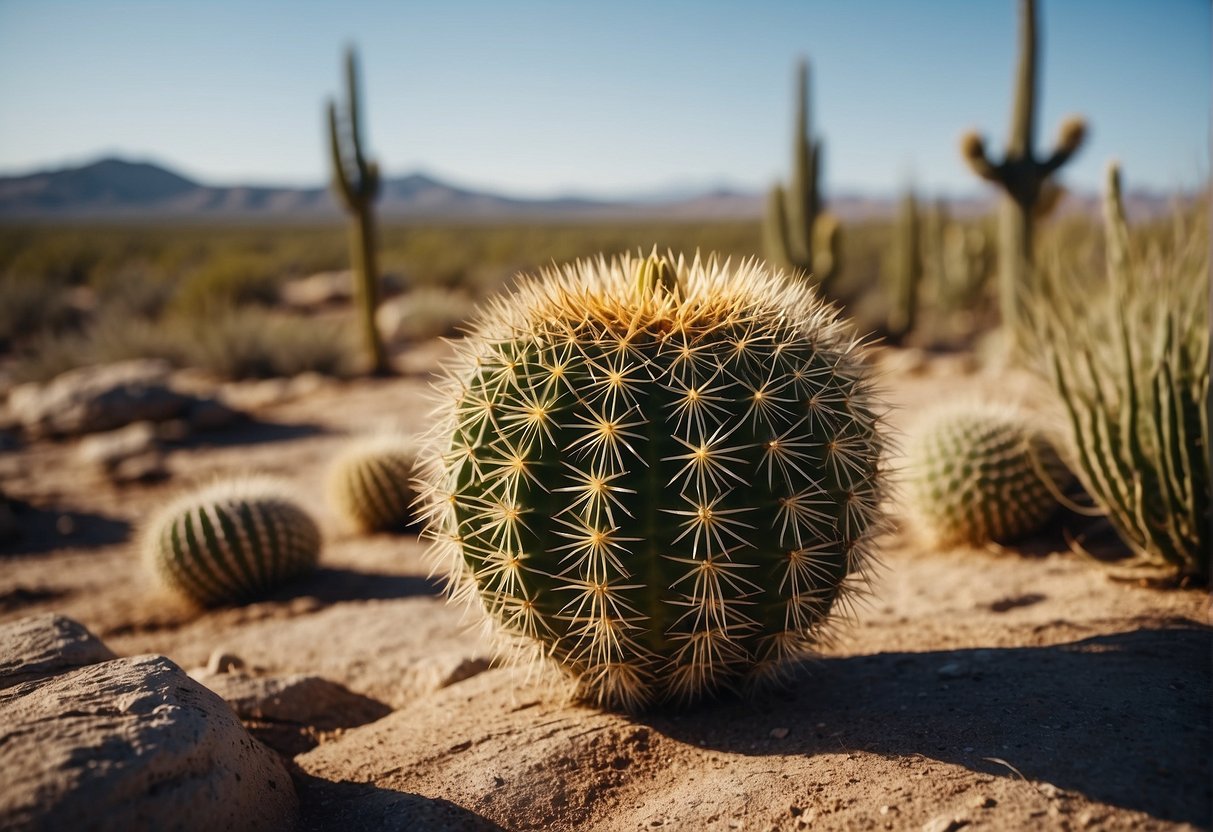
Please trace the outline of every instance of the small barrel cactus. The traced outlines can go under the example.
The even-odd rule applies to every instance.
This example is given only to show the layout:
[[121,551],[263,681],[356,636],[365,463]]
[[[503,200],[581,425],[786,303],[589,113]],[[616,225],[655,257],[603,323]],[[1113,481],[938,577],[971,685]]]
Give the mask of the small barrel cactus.
[[269,477],[248,477],[221,481],[184,495],[164,508],[150,523],[144,538],[144,560],[165,587],[205,607],[254,600],[282,584],[313,569],[318,559],[321,539],[318,528],[309,515],[287,496],[286,485]]
[[584,261],[523,279],[513,294],[492,303],[460,346],[460,362],[448,369],[434,450],[423,462],[429,534],[453,595],[480,605],[505,640],[530,647],[575,678],[579,695],[601,705],[636,710],[662,702],[686,702],[728,687],[761,683],[813,649],[827,620],[861,578],[880,516],[882,426],[860,343],[811,289],[753,259],[734,266],[717,258],[627,257]]
[[1055,492],[1070,482],[1072,476],[1043,432],[1028,415],[1011,408],[974,404],[947,408],[934,413],[912,435],[907,444],[906,480],[911,507],[938,544],[977,544],[1011,540],[1038,530],[1059,507]]
[[330,471],[329,480],[330,501],[339,513],[358,529],[365,532],[401,530],[413,524],[413,504],[416,496],[411,481],[418,453],[417,445],[407,437],[395,434],[384,434],[356,440],[336,458]]

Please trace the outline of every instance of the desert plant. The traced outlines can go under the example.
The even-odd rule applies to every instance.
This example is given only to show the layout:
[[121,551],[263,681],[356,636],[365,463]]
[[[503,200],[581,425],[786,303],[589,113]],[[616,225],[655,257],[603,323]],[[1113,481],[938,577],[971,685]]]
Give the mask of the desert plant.
[[506,637],[530,645],[577,680],[580,694],[602,705],[635,710],[661,701],[689,701],[727,686],[761,682],[813,648],[829,618],[863,574],[880,516],[882,428],[861,345],[836,312],[800,281],[751,259],[741,264],[670,256],[584,260],[522,281],[513,295],[493,301],[460,346],[461,362],[449,370],[433,451],[423,461],[429,536],[455,596],[477,602]]
[[384,345],[376,327],[376,311],[378,304],[378,275],[376,259],[374,204],[380,190],[380,173],[378,163],[365,158],[362,140],[356,54],[352,48],[346,51],[345,68],[347,95],[345,112],[339,116],[336,102],[329,100],[327,110],[329,143],[333,173],[333,188],[351,218],[350,239],[352,266],[355,277],[357,311],[366,351],[371,361],[371,372],[376,375],[387,375],[391,370]]
[[998,258],[1000,308],[1009,353],[1018,357],[1028,353],[1030,325],[1023,311],[1037,292],[1034,264],[1033,224],[1036,218],[1050,209],[1061,193],[1051,178],[1081,146],[1087,131],[1085,122],[1079,117],[1068,117],[1062,124],[1056,146],[1046,158],[1038,158],[1034,149],[1037,87],[1037,41],[1036,0],[1019,0],[1019,54],[1011,126],[1002,160],[997,162],[989,159],[982,136],[975,132],[965,133],[961,143],[962,156],[978,176],[1001,187],[1005,195],[1000,207]]
[[205,607],[254,600],[314,568],[320,552],[320,533],[310,516],[289,496],[286,485],[267,477],[247,477],[220,481],[196,491],[183,495],[160,511],[148,526],[143,543],[145,563],[164,587]]
[[889,293],[892,301],[887,324],[888,333],[895,340],[900,340],[913,330],[917,319],[918,297],[924,269],[923,247],[921,237],[923,233],[916,196],[908,190],[902,198],[896,222],[895,240],[889,270]]
[[808,67],[807,61],[801,59],[797,71],[797,78],[792,180],[786,189],[777,183],[770,192],[764,221],[765,246],[768,258],[784,267],[812,275],[824,295],[831,296],[833,285],[840,271],[841,249],[839,224],[833,216],[825,213],[820,191],[822,141],[811,136]]
[[1055,495],[1069,482],[1069,473],[1045,431],[1028,414],[1011,407],[986,404],[966,403],[945,408],[930,414],[908,439],[905,475],[910,508],[930,536],[940,545],[1005,542],[1038,530],[1060,506]]
[[1069,418],[1071,454],[1081,480],[1121,536],[1142,558],[1172,567],[1183,580],[1207,583],[1210,571],[1209,336],[1209,251],[1206,220],[1179,221],[1173,245],[1142,252],[1131,236],[1120,195],[1119,169],[1109,168],[1105,201],[1106,279],[1097,283],[1075,279],[1057,263],[1051,271],[1047,295],[1039,305],[1038,335],[1047,346],[1050,359],[1049,376]]
[[340,515],[360,531],[384,531],[401,530],[413,524],[416,493],[411,483],[418,454],[417,443],[402,435],[391,433],[360,438],[351,443],[334,461],[329,474],[330,501]]

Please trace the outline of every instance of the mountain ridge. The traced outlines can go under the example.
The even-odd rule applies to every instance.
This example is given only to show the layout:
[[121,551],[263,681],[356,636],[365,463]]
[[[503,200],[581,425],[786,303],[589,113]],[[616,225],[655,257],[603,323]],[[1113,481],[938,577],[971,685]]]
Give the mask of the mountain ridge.
[[[328,188],[261,185],[209,185],[152,162],[105,157],[86,164],[0,178],[0,221],[95,220],[332,220],[342,215]],[[763,214],[764,195],[716,185],[696,193],[684,187],[667,199],[657,195],[627,199],[609,199],[578,195],[537,198],[514,196],[450,184],[426,173],[415,172],[383,180],[378,213],[386,219],[496,220],[669,218],[679,220],[756,220]],[[837,194],[829,200],[831,211],[845,221],[884,218],[894,214],[898,197]],[[949,210],[958,217],[988,213],[996,203],[996,194],[947,199]],[[1136,217],[1163,214],[1173,200],[1162,195],[1130,193],[1129,210]],[[1072,194],[1063,204],[1066,212],[1098,213],[1097,197]]]

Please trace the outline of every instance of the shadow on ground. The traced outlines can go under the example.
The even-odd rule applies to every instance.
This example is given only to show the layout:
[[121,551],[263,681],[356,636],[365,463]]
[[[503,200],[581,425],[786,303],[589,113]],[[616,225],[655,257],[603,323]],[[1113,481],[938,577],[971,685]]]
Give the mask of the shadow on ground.
[[[681,715],[663,714],[645,720],[653,729],[679,741],[745,755],[815,755],[821,753],[862,751],[893,757],[923,756],[999,776],[1013,776],[1010,765],[1030,781],[1043,781],[1105,803],[1143,812],[1161,819],[1207,826],[1213,813],[1213,787],[1210,775],[1210,702],[1213,630],[1178,620],[1160,628],[1143,629],[1052,646],[880,654],[823,660],[803,671],[791,690],[749,702],[725,701]],[[786,739],[773,739],[771,730],[789,728]]]
[[376,830],[380,832],[412,832],[416,830],[449,830],[453,832],[503,832],[501,827],[477,814],[446,800],[346,781],[333,782],[313,777],[293,767],[292,773],[300,799],[303,832],[327,832],[331,830]]
[[440,581],[418,575],[404,575],[358,571],[340,568],[320,567],[306,577],[285,586],[278,592],[267,597],[267,601],[287,601],[301,595],[312,597],[325,604],[356,600],[387,600],[426,595],[442,596]]
[[128,540],[132,525],[126,520],[98,513],[40,508],[16,501],[14,511],[19,531],[19,537],[0,543],[0,556],[41,554],[63,549],[90,549],[108,546]]
[[282,423],[250,419],[224,429],[191,433],[188,437],[169,443],[170,447],[195,449],[234,447],[246,445],[293,441],[325,434],[330,431],[322,425],[306,423]]

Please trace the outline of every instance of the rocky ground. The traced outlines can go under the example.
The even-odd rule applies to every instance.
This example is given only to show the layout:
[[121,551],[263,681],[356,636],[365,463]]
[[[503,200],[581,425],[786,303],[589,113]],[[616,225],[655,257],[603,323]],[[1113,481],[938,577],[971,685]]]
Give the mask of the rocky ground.
[[[903,530],[886,540],[873,596],[817,662],[803,668],[791,688],[747,701],[728,699],[686,711],[624,717],[564,701],[542,677],[492,664],[488,646],[437,593],[414,535],[358,537],[342,527],[323,501],[325,466],[350,436],[390,423],[414,432],[426,424],[425,370],[435,353],[420,351],[408,358],[415,373],[390,381],[309,382],[231,388],[226,400],[257,418],[219,430],[156,434],[156,470],[122,478],[80,439],[39,439],[0,445],[0,490],[16,500],[25,537],[0,545],[0,624],[54,611],[82,623],[118,657],[163,654],[229,703],[253,735],[278,751],[294,779],[304,829],[990,829],[1180,829],[1210,827],[1211,634],[1206,593],[1118,579],[1115,568],[1067,550],[1061,519],[1023,551],[933,550]],[[321,570],[270,600],[239,608],[199,613],[155,592],[140,567],[137,539],[141,522],[173,493],[221,474],[252,469],[286,476],[321,522],[326,540]],[[896,421],[906,425],[924,404],[990,386],[959,361],[890,354],[883,361]],[[16,764],[0,742],[0,777],[10,777]]]

